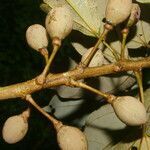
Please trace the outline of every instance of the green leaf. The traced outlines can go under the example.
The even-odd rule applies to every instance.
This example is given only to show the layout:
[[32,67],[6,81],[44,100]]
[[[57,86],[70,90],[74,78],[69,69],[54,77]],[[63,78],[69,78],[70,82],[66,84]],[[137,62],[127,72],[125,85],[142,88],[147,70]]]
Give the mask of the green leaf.
[[[131,28],[130,33],[130,37],[132,37],[132,38],[127,44],[128,48],[134,48],[132,49],[137,48],[138,48],[142,46],[144,46],[148,44],[150,40],[150,35],[148,31],[150,31],[150,23],[145,21],[146,20],[140,20],[135,27]],[[144,17],[148,16],[147,15],[148,14],[144,14]],[[147,13],[146,11],[143,13]],[[150,17],[147,17],[147,18],[148,19]],[[135,31],[136,29],[136,33]]]
[[150,103],[150,88],[148,89],[144,92],[144,100],[146,109],[149,109]]
[[82,99],[74,101],[76,100],[62,101],[61,101],[59,97],[55,95],[51,100],[48,106],[45,106],[43,109],[48,112],[52,112],[54,108],[55,110],[54,114],[57,118],[62,119],[72,114],[77,111],[84,102],[84,100]]
[[89,115],[89,116],[86,120],[85,130],[84,132],[87,138],[88,142],[88,149],[91,150],[102,150],[107,146],[113,145],[114,140],[119,139],[121,135],[122,137],[123,132],[120,132],[125,130],[126,125],[119,120],[115,114],[113,109],[110,104],[103,106]]
[[149,137],[150,135],[150,88],[148,89],[144,92],[144,100],[145,106],[147,110],[148,116],[148,121],[146,125],[146,133]]
[[[81,19],[84,23],[84,27],[88,30],[89,30],[89,32],[96,36],[98,35],[100,29],[99,29],[101,25],[101,21],[99,9],[101,7],[97,7],[99,6],[96,0],[83,0],[85,1],[77,0],[66,0],[67,2],[72,8]],[[79,27],[74,27],[77,28]]]
[[144,3],[150,3],[150,0],[136,0],[137,2]]
[[43,2],[47,4],[52,8],[56,6],[64,5],[64,4],[68,6],[72,12],[74,21],[74,29],[79,31],[87,35],[97,37],[99,36],[99,32],[101,32],[102,20],[104,17],[104,12],[107,1],[107,0],[103,1],[105,0],[100,1],[96,0],[83,0],[85,1],[77,0],[58,0],[60,1],[54,0],[43,0]]
[[[133,135],[131,136],[126,137],[126,141],[127,141],[129,142],[122,141],[120,142],[116,145],[108,149],[109,150],[129,150],[136,149],[141,150],[139,149],[144,150],[149,150],[150,146],[150,137],[146,136],[142,137],[144,138],[135,137],[135,134],[131,134]],[[130,140],[133,139],[133,138],[137,139],[133,141],[134,140]]]

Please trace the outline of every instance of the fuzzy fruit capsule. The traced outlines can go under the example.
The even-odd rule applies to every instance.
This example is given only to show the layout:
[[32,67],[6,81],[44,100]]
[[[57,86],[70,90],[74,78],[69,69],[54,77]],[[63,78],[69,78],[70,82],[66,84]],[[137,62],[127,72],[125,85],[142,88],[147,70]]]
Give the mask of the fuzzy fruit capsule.
[[38,49],[46,48],[48,45],[48,36],[46,30],[42,25],[38,24],[34,24],[34,25],[29,26],[26,32],[26,37],[28,45],[32,48],[38,51],[40,50]]
[[129,27],[130,27],[135,24],[137,23],[140,18],[141,10],[139,5],[134,3],[132,5],[131,12],[127,25]]
[[69,8],[68,8],[64,5],[62,6],[56,7],[54,8],[48,13],[45,21],[46,29],[52,39],[57,38],[61,40],[65,38],[71,31],[73,26],[73,19],[70,11]]
[[85,136],[79,129],[74,127],[68,126],[63,125],[58,131],[57,136],[57,140],[59,145],[62,150],[87,150],[87,141]]
[[123,97],[118,97],[114,100],[112,101],[112,105],[116,114],[121,121],[128,125],[133,126],[141,125],[146,123],[147,119],[146,110],[143,104],[137,99],[131,96],[121,96]]
[[132,5],[132,0],[108,0],[108,2],[106,8],[105,15],[106,21],[113,25],[116,25],[126,20],[130,14],[131,9]]
[[9,117],[4,124],[2,131],[2,134],[3,138],[7,143],[12,144],[16,143],[23,139],[26,134],[28,130],[28,123],[27,118],[25,118],[21,115],[14,115],[16,116]]

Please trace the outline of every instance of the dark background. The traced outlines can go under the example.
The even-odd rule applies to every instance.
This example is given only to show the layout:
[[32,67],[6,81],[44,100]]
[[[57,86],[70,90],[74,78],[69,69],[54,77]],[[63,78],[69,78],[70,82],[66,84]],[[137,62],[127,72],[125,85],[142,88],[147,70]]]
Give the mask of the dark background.
[[[44,25],[45,16],[46,14],[38,7],[42,1],[38,0],[0,0],[0,86],[4,86],[19,82],[25,81],[34,77],[39,74],[44,64],[44,60],[37,52],[28,47],[25,38],[25,33],[28,26],[37,23]],[[2,138],[1,131],[4,123],[6,119],[10,116],[15,115],[20,113],[27,108],[28,104],[26,104],[18,99],[8,101],[0,102],[0,149],[3,150],[23,150],[30,149],[34,150],[43,149],[45,150],[50,149],[54,149],[52,150],[58,149],[56,141],[55,132],[52,125],[41,115],[34,109],[32,109],[31,116],[29,120],[29,130],[25,138],[20,142],[16,144],[10,145],[4,142]],[[40,104],[42,105],[48,104],[47,97],[49,101],[51,96],[51,92],[43,91],[35,95],[39,97],[44,94],[45,102]]]

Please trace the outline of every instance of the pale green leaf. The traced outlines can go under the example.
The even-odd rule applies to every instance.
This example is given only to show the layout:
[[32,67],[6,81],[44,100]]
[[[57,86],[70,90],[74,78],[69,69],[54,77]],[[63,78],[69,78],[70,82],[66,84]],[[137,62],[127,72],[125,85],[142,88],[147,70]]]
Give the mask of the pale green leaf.
[[[43,110],[47,111],[45,112],[53,113],[54,116],[60,120],[70,117],[68,118],[71,118],[71,122],[76,124],[77,126],[82,127],[85,123],[85,118],[86,118],[88,114],[86,113],[81,114],[81,106],[83,107],[84,105],[84,109],[87,110],[89,109],[85,108],[87,105],[85,103],[85,99],[80,99],[76,100],[72,99],[73,100],[69,99],[62,99],[64,100],[60,99],[56,94],[51,100],[49,104],[47,106],[43,107]],[[74,116],[78,116],[79,117],[74,117]]]
[[137,2],[144,3],[150,3],[150,0],[136,0]]
[[86,48],[81,44],[77,42],[72,41],[74,42],[72,42],[73,47],[77,50],[80,55],[83,55],[87,50],[87,48]]
[[97,37],[101,31],[103,29],[101,29],[103,22],[102,24],[102,20],[104,17],[105,10],[104,12],[106,6],[107,0],[103,1],[105,0],[100,1],[96,0],[83,0],[85,1],[79,0],[62,0],[56,1],[58,0],[43,0],[43,2],[47,4],[52,8],[56,6],[63,5],[67,5],[70,9],[72,11],[74,22],[74,29],[79,31],[87,35]]
[[[127,43],[128,48],[137,48],[143,46],[145,46],[149,43],[150,39],[150,33],[147,31],[150,31],[150,23],[143,20],[140,20],[135,27],[131,28],[130,32],[130,36],[133,36],[131,40]],[[136,29],[136,34],[135,32]],[[147,15],[146,13],[145,15]],[[149,16],[148,18],[150,18]]]
[[146,109],[148,109],[150,105],[150,88],[148,89],[144,92],[144,100]]
[[[139,138],[137,134],[137,137],[135,137],[135,134],[137,133],[133,134],[129,136],[125,137],[127,139],[123,139],[125,140],[120,142],[119,143],[112,147],[106,150],[130,150],[134,149],[141,150],[149,150],[150,146],[150,137],[146,136],[142,137],[144,138]],[[131,140],[131,139],[135,139],[136,140]],[[137,130],[136,132],[138,132]]]
[[149,137],[150,135],[150,88],[148,89],[144,92],[144,98],[145,106],[147,110],[148,116],[148,121],[146,125],[146,133]]
[[76,110],[78,110],[84,101],[83,99],[81,100],[76,100],[76,101],[74,100],[70,101],[72,100],[67,101],[66,99],[66,101],[62,101],[56,96],[54,96],[50,102],[49,105],[53,106],[51,107],[55,109],[54,115],[58,118],[61,119],[66,117],[70,115],[74,112],[76,112]]
[[99,13],[99,8],[98,4],[96,0],[83,0],[85,1],[77,0],[66,0],[68,3],[78,15],[82,20],[88,28],[88,29],[92,34],[96,36],[99,32],[99,31],[101,24],[100,25],[101,21],[100,14],[99,15],[100,11]]
[[88,142],[88,149],[91,150],[102,150],[108,145],[113,145],[113,141],[115,138],[115,140],[121,136],[122,136],[122,132],[120,132],[125,130],[126,125],[121,122],[116,116],[112,107],[108,103],[108,105],[103,106],[97,110],[90,114],[86,121],[85,130],[84,132],[87,138]]

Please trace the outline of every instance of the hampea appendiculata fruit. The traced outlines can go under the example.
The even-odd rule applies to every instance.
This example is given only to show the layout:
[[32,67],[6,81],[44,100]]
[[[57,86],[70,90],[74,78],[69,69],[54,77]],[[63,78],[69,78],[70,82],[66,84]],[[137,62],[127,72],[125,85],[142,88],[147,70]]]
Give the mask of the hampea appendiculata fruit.
[[87,141],[85,136],[78,128],[64,125],[58,130],[57,135],[57,140],[59,145],[62,150],[85,150],[89,149],[87,147]]
[[26,31],[26,39],[29,46],[34,49],[38,51],[43,48],[47,48],[48,44],[48,35],[46,30],[42,25],[38,24],[34,24],[34,25],[29,26],[27,30]]
[[2,134],[3,138],[5,141],[6,142],[10,144],[13,144],[18,142],[22,140],[25,136],[28,130],[28,119],[30,114],[29,110],[30,111],[28,108],[27,110],[22,113],[23,114],[13,116],[8,118],[5,122],[2,130]]
[[112,105],[116,114],[121,121],[130,126],[136,126],[140,125],[145,124],[147,120],[147,116],[145,107],[144,107],[143,103],[142,103],[137,99],[135,97],[129,96],[121,96],[119,97],[118,97],[112,101]]
[[73,20],[72,15],[69,9],[69,8],[64,5],[60,6],[54,8],[47,14],[45,22],[47,32],[48,32],[51,38],[52,39],[57,38],[61,40],[63,40],[71,31],[73,27]]
[[112,25],[116,25],[126,20],[129,16],[131,11],[132,5],[132,0],[108,0],[105,12],[105,17],[107,22],[111,23]]

